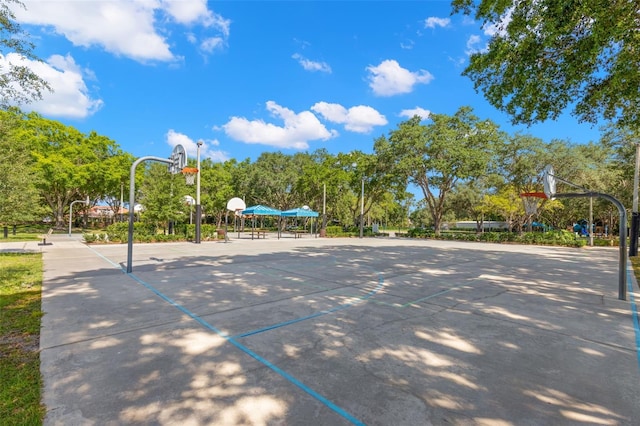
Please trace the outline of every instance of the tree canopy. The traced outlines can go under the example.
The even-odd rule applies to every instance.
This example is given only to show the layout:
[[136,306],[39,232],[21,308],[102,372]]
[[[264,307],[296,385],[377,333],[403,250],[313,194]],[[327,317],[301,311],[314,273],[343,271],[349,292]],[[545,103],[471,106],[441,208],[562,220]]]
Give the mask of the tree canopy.
[[[383,224],[394,226],[430,226],[436,228],[460,220],[476,220],[479,230],[484,220],[506,221],[517,231],[529,220],[524,211],[519,194],[542,190],[540,173],[546,164],[552,164],[559,176],[586,188],[611,193],[630,206],[633,147],[625,142],[633,133],[625,127],[610,125],[599,142],[575,144],[562,140],[547,142],[526,134],[507,135],[491,121],[476,117],[470,107],[462,107],[453,115],[433,114],[427,122],[416,117],[401,123],[386,136],[374,140],[374,153],[355,151],[333,154],[323,149],[314,152],[266,153],[255,160],[214,162],[206,158],[201,163],[201,199],[204,223],[222,224],[227,214],[226,202],[233,197],[243,198],[247,205],[260,204],[286,209],[307,205],[314,211],[326,211],[327,224],[359,228],[361,206],[364,206],[363,225]],[[126,204],[129,173],[134,158],[121,150],[116,142],[93,131],[85,134],[71,126],[13,109],[0,112],[0,144],[10,161],[0,164],[0,195],[6,202],[0,208],[0,225],[41,222],[44,217],[54,218],[56,227],[64,227],[71,202],[89,197],[93,203],[108,203],[116,214],[122,198]],[[165,165],[151,164],[136,175],[137,198],[145,207],[138,218],[155,229],[177,229],[170,225],[189,224],[192,210],[185,203],[185,195],[195,196],[195,187],[186,185],[184,176],[169,174]],[[585,198],[542,202],[536,219],[557,228],[563,228],[586,216],[589,207]],[[614,224],[612,206],[594,201],[594,217],[601,223]],[[414,200],[411,191],[421,190],[425,198]],[[109,221],[119,220],[114,213]]]
[[131,163],[131,156],[122,152],[115,142],[94,132],[85,135],[73,127],[65,125],[57,121],[46,119],[35,112],[21,117],[18,125],[19,129],[13,132],[12,145],[29,147],[32,160],[31,176],[45,204],[49,207],[57,227],[64,225],[64,216],[71,202],[77,199],[84,199],[88,196],[92,200],[104,199],[108,197],[114,197],[120,193],[120,185]]
[[28,145],[16,142],[16,136],[20,131],[22,116],[17,110],[0,111],[0,151],[4,159],[0,163],[0,210],[0,224],[14,224],[39,219],[37,213],[42,213],[40,207],[40,198],[32,171],[32,160]]
[[409,120],[399,124],[398,129],[390,132],[389,138],[381,137],[375,142],[375,150],[382,159],[382,163],[389,165],[388,173],[403,176],[422,190],[426,204],[431,214],[437,234],[445,209],[446,196],[453,190],[457,183],[478,178],[486,174],[489,167],[496,144],[501,136],[497,126],[489,120],[482,121],[474,115],[470,107],[462,107],[452,116],[433,113],[430,117],[430,123],[426,125],[421,124],[421,117],[416,116]]
[[34,44],[30,42],[28,34],[24,32],[16,21],[10,6],[25,7],[23,3],[18,0],[0,0],[0,108],[6,108],[12,105],[26,104],[34,100],[42,99],[42,93],[46,90],[51,91],[50,85],[33,71],[25,62],[26,60],[42,62],[34,53]]
[[492,35],[487,49],[473,54],[464,74],[473,80],[476,90],[481,90],[492,105],[510,114],[514,122],[528,124],[556,118],[569,106],[573,107],[573,113],[582,121],[595,123],[600,117],[638,128],[640,124],[639,106],[640,98],[640,41],[638,23],[639,0],[616,0],[610,1],[590,0],[452,0],[453,11],[470,15],[482,23],[486,33]]

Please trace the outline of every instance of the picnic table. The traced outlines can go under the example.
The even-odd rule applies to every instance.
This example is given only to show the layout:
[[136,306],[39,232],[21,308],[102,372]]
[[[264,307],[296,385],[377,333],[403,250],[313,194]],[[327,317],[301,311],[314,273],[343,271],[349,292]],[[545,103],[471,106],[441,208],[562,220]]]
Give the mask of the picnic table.
[[303,235],[308,233],[308,231],[306,230],[293,230],[290,232],[294,233],[294,238],[301,238],[302,236]]
[[258,239],[259,239],[261,235],[263,239],[266,239],[266,235],[268,231],[269,230],[261,229],[252,229],[252,239],[255,233]]

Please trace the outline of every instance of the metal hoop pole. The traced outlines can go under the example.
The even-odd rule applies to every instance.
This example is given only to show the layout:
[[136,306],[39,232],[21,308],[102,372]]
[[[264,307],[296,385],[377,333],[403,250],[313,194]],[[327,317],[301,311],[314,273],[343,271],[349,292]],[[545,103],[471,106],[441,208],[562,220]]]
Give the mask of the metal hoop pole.
[[69,225],[69,229],[68,236],[71,237],[72,229],[72,222],[73,208],[73,204],[80,202],[88,204],[89,203],[85,200],[76,200],[72,202],[71,201],[70,208]]
[[200,245],[201,241],[201,232],[202,212],[200,198],[201,193],[200,166],[200,150],[203,143],[200,139],[197,143],[197,157],[196,192],[196,212],[195,235],[195,243]]
[[127,262],[126,273],[132,273],[133,240],[135,212],[134,213],[135,203],[135,172],[137,165],[144,161],[156,161],[168,164],[174,164],[174,160],[151,156],[141,157],[132,164],[130,171],[130,185],[129,208],[128,244],[127,253]]
[[613,203],[618,208],[620,216],[620,227],[619,232],[620,236],[619,251],[619,300],[626,300],[626,294],[627,290],[626,285],[626,262],[627,264],[626,251],[627,225],[627,215],[623,204],[615,198],[607,194],[594,192],[588,192],[584,193],[577,193],[555,194],[555,197],[560,198],[598,197],[607,199]]

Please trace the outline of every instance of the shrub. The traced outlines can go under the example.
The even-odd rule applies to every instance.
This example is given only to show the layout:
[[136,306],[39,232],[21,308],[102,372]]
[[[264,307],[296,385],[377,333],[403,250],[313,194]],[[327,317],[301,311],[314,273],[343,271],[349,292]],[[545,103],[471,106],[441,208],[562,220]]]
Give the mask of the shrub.
[[[574,233],[562,230],[557,231],[520,233],[512,232],[497,231],[480,233],[472,232],[442,232],[437,238],[433,231],[420,228],[416,228],[408,231],[408,236],[414,238],[435,238],[444,240],[459,241],[472,241],[499,243],[513,243],[543,245],[557,245],[573,247],[581,247],[586,245],[587,241],[583,238],[576,237]],[[607,245],[611,243],[604,243],[600,245]],[[405,236],[398,233],[397,236]]]
[[344,233],[341,226],[327,226],[326,229],[326,235],[329,236],[338,236]]
[[[201,227],[201,239],[203,240],[216,239],[218,238],[217,231],[218,230],[216,226],[211,224],[202,224]],[[222,239],[225,236],[221,236]],[[195,228],[194,230],[194,235],[195,233]]]
[[407,235],[411,238],[423,238],[427,236],[427,230],[423,228],[412,228],[407,231]]

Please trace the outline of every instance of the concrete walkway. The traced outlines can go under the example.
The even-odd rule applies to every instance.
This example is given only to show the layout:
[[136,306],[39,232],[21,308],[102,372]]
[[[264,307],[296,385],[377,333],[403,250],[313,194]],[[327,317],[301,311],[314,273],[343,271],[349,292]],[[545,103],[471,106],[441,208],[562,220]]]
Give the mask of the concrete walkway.
[[[349,425],[640,425],[640,336],[635,301],[639,286],[629,273],[629,301],[617,300],[618,250],[606,248],[581,249],[397,239],[266,239],[223,242],[134,244],[133,274],[125,274],[126,245],[85,246],[77,236],[55,235],[48,247],[29,243],[19,249],[43,250],[45,271],[41,355],[47,425],[117,425],[130,424],[175,425]],[[0,250],[12,249],[6,242]]]

